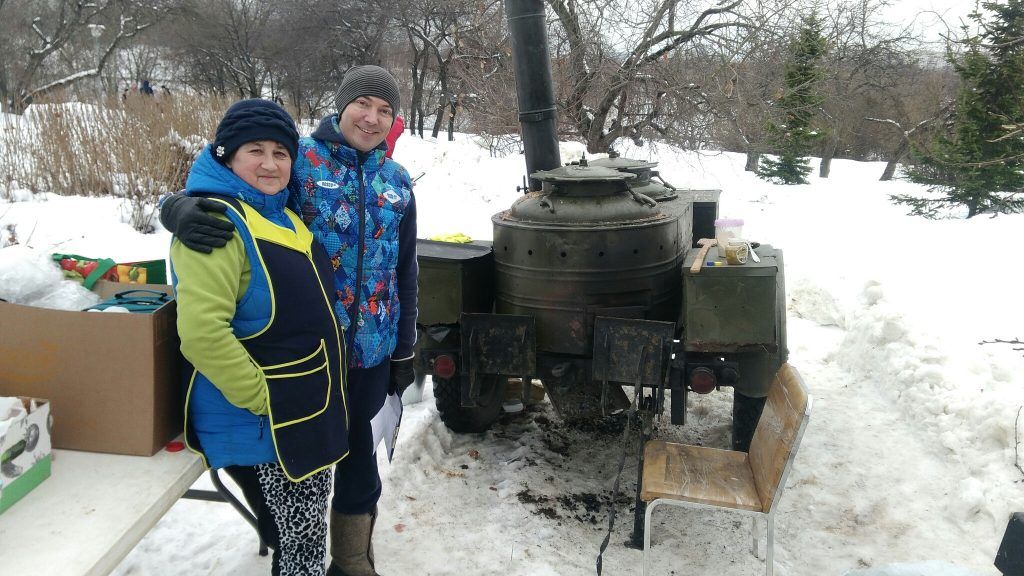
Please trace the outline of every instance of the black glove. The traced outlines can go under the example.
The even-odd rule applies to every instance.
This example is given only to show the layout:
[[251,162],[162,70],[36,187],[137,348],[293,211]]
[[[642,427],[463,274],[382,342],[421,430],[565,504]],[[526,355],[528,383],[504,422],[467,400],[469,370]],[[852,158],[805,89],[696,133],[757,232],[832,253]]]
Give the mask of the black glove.
[[396,394],[400,396],[404,393],[405,389],[415,381],[415,374],[413,366],[413,356],[403,359],[390,361],[390,376],[388,394]]
[[183,194],[174,194],[165,200],[160,210],[160,220],[164,227],[175,235],[187,248],[209,254],[213,248],[223,247],[232,236],[235,227],[233,223],[212,216],[206,212],[226,213],[227,207],[224,203],[205,198],[190,197]]

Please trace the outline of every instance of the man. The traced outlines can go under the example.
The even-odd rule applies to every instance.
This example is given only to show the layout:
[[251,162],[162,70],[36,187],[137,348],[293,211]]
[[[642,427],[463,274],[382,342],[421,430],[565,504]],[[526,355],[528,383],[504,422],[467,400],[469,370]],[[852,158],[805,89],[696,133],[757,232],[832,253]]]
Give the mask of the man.
[[[333,262],[339,301],[334,312],[344,328],[348,362],[347,399],[350,427],[350,454],[336,466],[331,516],[331,564],[328,576],[375,576],[372,548],[372,535],[381,488],[369,423],[390,392],[400,395],[414,379],[412,361],[415,339],[417,263],[415,202],[408,171],[386,156],[385,138],[393,124],[400,100],[398,82],[383,67],[355,66],[345,74],[335,100],[338,113],[323,118],[311,137],[301,138],[290,189],[291,201]],[[231,235],[224,222],[203,212],[218,208],[202,201],[174,195],[164,203],[160,220],[188,247],[204,252],[223,244]]]

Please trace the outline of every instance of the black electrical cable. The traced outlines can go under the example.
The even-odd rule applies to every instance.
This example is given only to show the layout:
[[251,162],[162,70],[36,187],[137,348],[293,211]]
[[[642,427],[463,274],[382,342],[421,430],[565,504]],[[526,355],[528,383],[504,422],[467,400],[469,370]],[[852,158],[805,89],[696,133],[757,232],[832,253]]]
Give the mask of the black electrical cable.
[[632,428],[633,419],[637,409],[639,397],[643,386],[638,383],[635,387],[635,393],[628,412],[627,420],[623,435],[624,446],[613,488],[611,498],[609,505],[609,519],[608,532],[600,545],[599,552],[596,562],[597,575],[601,576],[603,567],[602,563],[603,559],[603,554],[607,547],[610,541],[614,526],[616,512],[615,505],[619,491],[620,482],[629,449],[629,435]]

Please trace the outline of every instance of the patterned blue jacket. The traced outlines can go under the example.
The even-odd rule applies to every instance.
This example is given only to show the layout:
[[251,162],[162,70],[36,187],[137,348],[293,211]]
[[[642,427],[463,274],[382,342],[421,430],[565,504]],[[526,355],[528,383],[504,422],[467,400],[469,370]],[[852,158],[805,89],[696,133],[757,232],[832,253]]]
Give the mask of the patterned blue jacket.
[[339,130],[336,115],[325,117],[312,135],[301,139],[290,188],[300,216],[327,251],[335,270],[335,284],[339,295],[335,313],[346,332],[348,366],[354,368],[374,367],[389,357],[406,358],[411,356],[416,336],[417,282],[415,202],[410,178],[404,167],[385,157],[386,143],[364,154],[348,146]]

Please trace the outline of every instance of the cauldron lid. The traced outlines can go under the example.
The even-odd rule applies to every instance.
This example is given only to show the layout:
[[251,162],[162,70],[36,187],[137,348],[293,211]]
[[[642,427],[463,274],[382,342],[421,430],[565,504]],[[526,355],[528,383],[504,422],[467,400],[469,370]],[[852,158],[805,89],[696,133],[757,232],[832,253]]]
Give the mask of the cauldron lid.
[[634,159],[621,157],[617,156],[588,161],[590,166],[606,167],[618,170],[638,170],[651,169],[657,166],[658,163],[645,160]]
[[595,166],[569,165],[550,170],[534,172],[531,177],[544,182],[587,182],[610,181],[623,181],[635,178],[634,174],[616,170],[607,167]]

